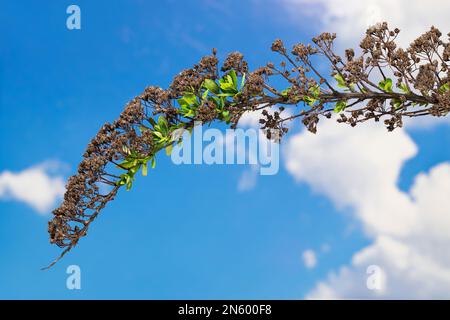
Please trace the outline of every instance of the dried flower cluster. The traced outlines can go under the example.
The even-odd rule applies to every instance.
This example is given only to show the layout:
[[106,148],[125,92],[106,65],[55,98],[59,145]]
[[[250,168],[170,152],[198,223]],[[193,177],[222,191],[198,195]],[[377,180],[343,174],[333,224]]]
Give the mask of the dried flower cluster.
[[[89,226],[109,201],[113,200],[121,186],[131,187],[136,173],[141,170],[146,176],[149,162],[153,168],[156,154],[164,148],[169,152],[172,145],[181,139],[173,133],[178,129],[191,130],[197,120],[206,124],[216,121],[222,121],[235,127],[243,113],[276,106],[278,111],[272,114],[264,110],[260,122],[269,139],[280,139],[271,135],[274,130],[283,134],[287,132],[286,122],[299,118],[309,131],[316,133],[320,118],[331,118],[333,113],[338,113],[338,122],[354,125],[372,119],[379,122],[382,118],[389,131],[402,126],[404,117],[430,116],[446,116],[450,110],[450,43],[441,39],[441,32],[433,27],[417,39],[406,49],[398,48],[395,42],[399,29],[390,30],[385,22],[368,29],[360,45],[361,53],[358,57],[353,49],[346,50],[344,59],[332,50],[336,34],[324,33],[313,39],[313,44],[295,44],[289,54],[281,40],[276,40],[272,45],[272,50],[280,54],[283,59],[277,67],[273,62],[250,72],[242,54],[235,52],[230,54],[223,63],[220,69],[215,50],[191,69],[185,70],[176,76],[167,91],[157,87],[148,87],[142,94],[131,101],[117,120],[113,124],[106,123],[89,144],[78,169],[78,173],[69,179],[62,206],[53,211],[54,217],[49,223],[50,241],[65,249],[61,255],[51,266],[75,246],[87,232]],[[330,74],[322,75],[312,61],[316,55],[330,64]],[[287,85],[281,89],[269,84],[272,77],[284,79]],[[291,108],[290,116],[283,117],[283,109]]]

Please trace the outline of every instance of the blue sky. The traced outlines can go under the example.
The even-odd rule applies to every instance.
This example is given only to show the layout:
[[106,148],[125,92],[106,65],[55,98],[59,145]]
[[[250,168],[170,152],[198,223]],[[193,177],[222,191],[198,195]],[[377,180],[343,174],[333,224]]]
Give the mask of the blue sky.
[[[278,175],[259,177],[253,190],[239,191],[236,185],[247,166],[175,166],[162,155],[156,169],[145,178],[139,178],[131,192],[121,191],[117,199],[106,208],[76,249],[49,271],[39,270],[58,255],[59,250],[49,244],[46,227],[50,216],[37,213],[35,208],[5,195],[0,201],[0,298],[117,298],[134,299],[253,298],[296,299],[305,297],[334,270],[349,264],[355,253],[370,245],[375,238],[355,212],[357,206],[347,203],[340,206],[308,177],[297,175],[283,164]],[[220,57],[237,50],[244,54],[252,68],[277,59],[269,49],[274,38],[281,38],[288,44],[307,40],[327,26],[315,19],[313,13],[299,11],[295,1],[113,1],[80,1],[74,2],[81,7],[82,29],[70,31],[66,27],[66,9],[72,2],[66,1],[39,3],[31,1],[9,1],[2,3],[0,13],[1,38],[0,57],[0,87],[1,141],[0,172],[19,172],[52,160],[51,167],[66,178],[74,172],[87,143],[105,121],[113,121],[127,102],[149,85],[167,86],[178,72],[191,66],[216,46]],[[418,174],[450,160],[450,125],[443,124],[411,130],[403,134],[416,145],[419,152],[402,162],[397,187],[407,193]],[[82,272],[82,290],[66,290],[66,268],[73,264],[79,265]],[[318,261],[313,268],[307,268],[301,259],[304,250],[313,250]],[[305,135],[297,123],[291,134]]]

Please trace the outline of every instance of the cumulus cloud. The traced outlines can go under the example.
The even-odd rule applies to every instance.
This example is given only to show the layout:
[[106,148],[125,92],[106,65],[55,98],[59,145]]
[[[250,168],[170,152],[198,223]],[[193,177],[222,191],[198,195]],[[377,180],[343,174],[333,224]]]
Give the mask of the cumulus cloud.
[[302,257],[303,263],[306,268],[311,269],[315,268],[317,264],[317,256],[314,250],[308,249],[303,252]]
[[[328,278],[318,283],[307,297],[313,298],[450,298],[450,254],[447,249],[450,242],[450,197],[447,196],[450,191],[450,163],[443,163],[436,166],[427,173],[421,173],[416,176],[414,184],[408,192],[400,190],[396,184],[403,164],[417,153],[417,147],[405,131],[399,130],[389,133],[381,126],[367,124],[353,128],[328,121],[321,124],[318,135],[313,135],[305,131],[291,137],[288,141],[286,151],[286,169],[300,182],[307,183],[317,192],[330,198],[338,209],[348,208],[360,223],[369,238],[373,240],[372,244],[356,253],[349,265],[329,274]],[[383,285],[375,290],[370,290],[367,281],[369,276],[367,272],[369,266],[379,267]]]
[[[288,14],[292,15],[292,21],[300,25],[303,21],[299,15],[314,17],[314,21],[319,21],[318,32],[327,31],[337,33],[336,48],[341,51],[346,48],[358,48],[360,41],[364,35],[367,27],[386,20],[392,29],[396,27],[401,29],[397,42],[404,47],[408,47],[411,42],[432,26],[439,28],[445,36],[450,30],[450,21],[448,13],[450,9],[450,0],[433,0],[429,1],[415,0],[367,0],[363,1],[355,0],[282,0]],[[450,125],[450,116],[437,118],[433,117],[420,117],[405,121],[405,127],[410,130],[426,129],[440,125]]]
[[[280,112],[280,109],[276,106],[270,106],[272,107],[268,107],[258,110],[252,111],[248,111],[244,113],[243,114],[239,120],[238,126],[244,128],[252,128],[257,129],[261,127],[261,125],[258,121],[262,118],[266,118],[262,114],[264,110],[268,112],[271,116],[276,111]],[[282,118],[286,118],[292,115],[291,111],[286,109],[282,113]],[[267,104],[262,104],[259,106],[263,107]],[[289,126],[289,123],[285,124]]]
[[[304,132],[292,137],[289,141],[286,154],[286,168],[297,180],[308,184],[316,191],[330,198],[338,209],[349,208],[360,222],[364,230],[374,243],[355,254],[349,265],[329,274],[327,279],[317,284],[308,297],[315,298],[450,298],[450,255],[446,249],[450,241],[450,201],[447,195],[450,190],[450,163],[439,164],[426,173],[420,173],[408,192],[398,189],[397,182],[403,164],[417,153],[417,146],[402,129],[388,134],[382,126],[366,124],[352,129],[329,122],[321,125],[320,134],[314,136]],[[308,16],[319,22],[319,31],[330,31],[338,33],[337,50],[357,46],[367,27],[381,21],[387,21],[391,27],[399,27],[402,31],[398,39],[400,45],[405,46],[433,25],[439,28],[444,34],[450,31],[450,21],[447,14],[450,10],[450,2],[445,0],[424,1],[414,0],[369,0],[365,1],[347,0],[283,0],[284,5],[294,22],[303,20],[298,16]],[[450,123],[450,117],[414,119],[405,123],[406,128],[421,129]],[[369,276],[367,272],[369,266],[380,267],[383,286],[377,290],[369,290],[366,281]]]
[[411,139],[404,131],[398,130],[390,133],[381,125],[368,123],[354,128],[338,124],[333,120],[322,123],[319,134],[313,135],[306,132],[296,135],[289,139],[287,146],[286,163],[287,170],[298,180],[307,182],[312,188],[329,196],[339,208],[350,206],[355,208],[360,213],[368,233],[372,234],[382,232],[399,235],[407,234],[414,226],[417,213],[407,197],[395,186],[402,164],[417,153],[417,148]]
[[299,15],[306,15],[313,16],[321,24],[320,28],[325,31],[331,31],[337,33],[342,44],[348,46],[355,46],[359,41],[367,27],[381,21],[386,21],[393,27],[397,27],[402,30],[399,40],[403,45],[407,45],[418,36],[433,25],[441,29],[445,35],[450,29],[450,21],[448,18],[448,12],[450,12],[450,2],[446,0],[432,0],[428,1],[416,0],[399,0],[395,1],[385,0],[367,0],[363,1],[353,0],[283,0],[284,5],[292,15],[294,21],[302,21],[298,17]]
[[0,199],[5,200],[12,200],[26,203],[39,213],[44,214],[49,212],[59,198],[61,198],[65,191],[65,185],[63,177],[54,173],[59,170],[60,165],[56,163],[47,162],[39,165],[34,166],[19,172],[13,172],[6,170],[0,173]]

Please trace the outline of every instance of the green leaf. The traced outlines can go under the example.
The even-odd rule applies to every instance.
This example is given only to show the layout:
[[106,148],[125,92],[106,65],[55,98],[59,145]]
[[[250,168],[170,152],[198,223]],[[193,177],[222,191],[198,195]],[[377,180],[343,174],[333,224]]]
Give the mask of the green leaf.
[[230,76],[233,84],[234,88],[237,92],[238,86],[238,82],[237,75],[234,69],[232,69],[229,73]]
[[237,87],[237,79],[236,74],[234,70],[233,69],[230,73],[219,79],[219,85],[221,90],[225,93],[232,93],[236,94],[238,92]]
[[126,145],[122,146],[122,151],[123,149],[124,153],[128,154],[132,154],[131,153],[130,149],[126,146],[124,146]]
[[410,91],[405,83],[400,83],[398,86],[398,87],[402,92],[406,94],[410,93]]
[[153,156],[151,163],[151,167],[153,170],[156,166],[156,161],[154,157]]
[[392,89],[392,79],[388,78],[386,78],[386,79],[379,82],[379,88],[386,92],[393,92]]
[[228,93],[236,93],[237,91],[237,89],[236,91],[232,82],[223,82],[221,83],[220,84],[220,88],[221,88],[223,92]]
[[165,148],[166,154],[168,156],[170,156],[172,151],[173,145],[171,145],[173,144],[169,145]]
[[287,88],[281,92],[281,94],[283,97],[287,97],[291,89],[291,87],[289,87]]
[[168,131],[168,123],[165,117],[164,116],[160,116],[158,119],[158,124],[159,128],[158,132],[159,130],[163,135],[167,135]]
[[126,160],[121,163],[119,165],[120,168],[128,169],[132,168],[135,164],[134,165],[133,161],[130,162]]
[[158,124],[159,126],[163,126],[163,125],[167,126],[167,121],[165,117],[163,116],[159,116],[158,120]]
[[119,179],[116,183],[116,185],[121,186],[125,185],[127,180],[128,175],[126,174],[121,174],[120,177],[120,181]]
[[183,97],[186,102],[190,104],[188,105],[197,105],[198,103],[197,96],[193,93],[185,93]]
[[335,113],[339,113],[343,111],[344,111],[347,106],[347,102],[345,101],[338,101],[335,106],[334,111]]
[[224,120],[225,120],[227,124],[230,122],[230,112],[227,110],[223,111],[222,112],[222,116]]
[[403,103],[402,102],[400,99],[394,99],[392,100],[394,108],[397,109],[401,107]]
[[320,94],[320,87],[321,86],[317,85],[316,86],[309,88],[309,92],[313,95],[314,98],[318,98]]
[[207,97],[209,93],[209,90],[205,90],[202,95],[202,100],[205,100]]
[[213,80],[209,79],[205,79],[204,83],[204,87],[210,91],[211,92],[215,94],[219,94],[220,93],[220,89],[216,82]]
[[233,93],[221,93],[216,95],[219,97],[232,97],[236,95]]
[[126,190],[129,191],[132,187],[132,182],[130,179],[126,184]]
[[195,112],[193,110],[189,109],[188,110],[184,110],[182,114],[183,114],[184,117],[193,118],[195,116]]
[[338,87],[341,88],[347,88],[347,85],[345,81],[341,75],[342,74],[338,74],[334,75],[334,77],[336,80],[338,84]]
[[341,74],[337,74],[333,76],[336,80],[339,88],[343,88],[350,89],[352,92],[354,89],[354,85],[353,83],[347,84],[343,77],[342,78]]
[[439,93],[443,94],[448,91],[450,91],[450,83],[447,83],[443,85],[438,89]]
[[139,163],[138,165],[136,165],[131,168],[130,167],[129,173],[133,176],[138,172],[141,166]]
[[146,157],[142,160],[145,162],[145,163],[149,161],[153,158],[153,155],[150,155]]
[[182,107],[180,108],[188,108],[190,105],[185,99],[183,96],[182,98],[180,98],[177,100],[179,105]]
[[163,135],[158,131],[153,131],[152,133],[157,137],[161,139],[163,138]]
[[221,103],[220,98],[216,97],[211,97],[211,98],[210,100],[214,102],[218,109],[219,107],[220,109],[220,105]]
[[142,168],[142,174],[143,176],[147,176],[148,172],[148,165],[147,163],[143,163]]
[[246,78],[246,74],[244,73],[241,80],[240,88],[241,92],[243,88],[244,87]]
[[317,101],[317,100],[309,96],[303,96],[303,100],[310,106],[313,107],[315,102]]

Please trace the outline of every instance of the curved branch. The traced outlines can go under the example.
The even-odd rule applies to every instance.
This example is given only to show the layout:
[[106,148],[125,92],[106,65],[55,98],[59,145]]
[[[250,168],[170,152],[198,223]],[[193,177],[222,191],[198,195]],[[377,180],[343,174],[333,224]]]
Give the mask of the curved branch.
[[[178,74],[167,90],[156,87],[149,87],[141,94],[128,103],[118,119],[111,124],[106,122],[89,144],[76,174],[69,179],[62,205],[53,211],[54,216],[48,225],[50,241],[63,249],[62,254],[45,269],[50,268],[78,244],[100,212],[116,195],[121,187],[131,188],[137,172],[142,170],[143,176],[147,174],[148,166],[154,167],[155,157],[158,152],[180,141],[177,130],[191,130],[198,121],[207,124],[214,122],[224,122],[234,128],[243,114],[250,111],[262,110],[261,129],[266,130],[268,138],[274,138],[270,133],[277,129],[283,136],[287,131],[285,123],[299,118],[309,131],[316,133],[319,119],[330,119],[333,111],[339,115],[338,122],[347,123],[353,126],[372,119],[378,122],[383,116],[388,130],[402,127],[402,117],[445,116],[450,112],[450,44],[441,39],[441,33],[435,27],[423,34],[406,50],[398,48],[394,42],[399,30],[390,30],[384,22],[368,29],[360,45],[364,53],[359,57],[354,57],[354,50],[348,49],[344,60],[332,50],[336,34],[324,33],[313,39],[314,45],[295,44],[289,54],[280,39],[272,44],[272,50],[279,53],[293,68],[286,68],[286,61],[281,61],[281,71],[271,63],[250,72],[242,54],[235,52],[226,57],[219,72],[219,63],[214,49],[212,55],[203,57],[197,65]],[[322,55],[330,65],[330,75],[321,74],[311,61],[313,55]],[[285,83],[282,88],[269,84],[271,77],[277,77]],[[284,118],[281,114],[287,105],[296,111]],[[111,189],[106,196],[99,191],[108,185]],[[277,111],[270,113],[265,110],[277,106]],[[394,69],[394,79],[386,77]],[[337,81],[337,86],[332,85],[332,77]],[[378,79],[372,70],[379,70]]]

